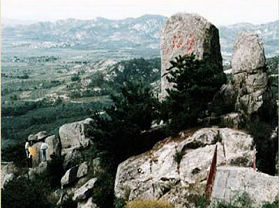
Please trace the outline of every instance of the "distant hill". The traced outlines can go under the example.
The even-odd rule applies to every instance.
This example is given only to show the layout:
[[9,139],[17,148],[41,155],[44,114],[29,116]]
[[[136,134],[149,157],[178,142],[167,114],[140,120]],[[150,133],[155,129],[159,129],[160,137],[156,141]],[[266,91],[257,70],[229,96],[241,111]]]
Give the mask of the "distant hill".
[[[99,17],[92,20],[83,20],[73,19],[59,20],[55,22],[40,22],[28,25],[18,25],[14,22],[10,21],[8,25],[3,23],[2,37],[3,51],[13,48],[24,48],[35,49],[46,48],[50,49],[55,48],[66,48],[88,50],[88,49],[105,50],[125,50],[132,54],[140,55],[145,54],[160,55],[159,44],[161,27],[167,19],[167,17],[156,15],[145,15],[138,18],[129,18],[121,20],[111,20]],[[263,37],[267,56],[271,57],[279,54],[279,20],[268,24],[255,25],[247,23],[242,23],[229,26],[223,26],[219,27],[221,45],[223,57],[230,60],[233,44],[237,34],[242,31],[255,31]]]
[[245,23],[236,24],[228,26],[223,26],[219,27],[220,39],[221,44],[221,48],[223,56],[231,56],[233,48],[233,44],[235,40],[238,33],[242,31],[253,31],[260,35],[263,39],[266,56],[271,57],[276,56],[274,55],[279,55],[279,20],[276,21],[264,24],[256,25]]

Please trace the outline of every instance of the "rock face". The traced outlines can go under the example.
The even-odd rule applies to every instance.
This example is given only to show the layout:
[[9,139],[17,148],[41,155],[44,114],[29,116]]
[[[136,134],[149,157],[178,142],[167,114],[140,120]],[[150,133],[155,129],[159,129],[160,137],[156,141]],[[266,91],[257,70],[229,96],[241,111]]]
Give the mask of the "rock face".
[[164,199],[174,204],[176,208],[193,206],[191,199],[196,195],[200,195],[204,193],[207,173],[211,163],[216,144],[218,148],[218,157],[217,161],[218,165],[229,164],[227,165],[251,166],[253,156],[252,145],[252,137],[243,132],[225,128],[204,128],[193,133],[188,131],[181,133],[178,139],[169,138],[156,144],[152,150],[140,155],[132,157],[121,163],[118,167],[115,183],[115,196],[127,200],[132,200],[137,198],[156,199]]
[[94,185],[97,180],[97,178],[93,178],[91,179],[78,189],[75,192],[73,198],[74,201],[82,201],[89,198],[89,197],[92,193],[93,187],[94,189]]
[[73,183],[76,182],[77,178],[77,176],[78,166],[74,166],[76,167],[72,167],[71,169],[67,170],[63,177],[61,179],[61,188],[65,188],[64,187]]
[[29,168],[28,173],[28,175],[29,179],[33,180],[37,177],[36,176],[44,174],[47,170],[47,162],[41,162],[38,166],[31,168]]
[[78,207],[76,208],[97,208],[97,205],[93,202],[93,198],[92,197],[90,198],[85,202],[78,202]]
[[42,132],[38,132],[38,133],[34,135],[32,134],[28,136],[28,140],[34,142],[38,142],[44,140],[48,135],[49,134],[45,131],[40,131]]
[[93,202],[91,197],[94,186],[97,179],[96,177],[103,171],[100,166],[99,158],[96,158],[90,161],[84,162],[67,170],[65,174],[61,180],[61,192],[59,201],[57,203],[58,206],[62,205],[66,200],[70,199],[78,203],[78,207],[82,208],[86,208],[91,206],[93,207],[97,207]]
[[249,194],[249,196],[254,203],[258,205],[262,204],[264,202],[274,202],[279,195],[279,177],[275,176],[271,176],[263,173],[255,172],[252,168],[234,167],[219,167],[216,176],[212,192],[211,198],[214,200],[220,200],[228,202],[232,201],[236,197],[236,193],[237,194],[245,192]]
[[36,140],[37,142],[31,146],[34,148],[36,152],[35,158],[34,156],[33,158],[33,167],[36,167],[41,163],[42,159],[40,148],[42,143],[42,141],[44,141],[48,144],[48,148],[46,151],[46,157],[47,161],[51,160],[51,156],[53,155],[60,156],[60,152],[61,150],[60,146],[60,142],[58,138],[53,135],[52,136],[48,136],[41,138],[43,139],[37,140]]
[[11,162],[1,162],[1,188],[3,188],[7,182],[15,178],[19,171],[19,169]]
[[[222,72],[222,59],[220,51],[219,36],[218,30],[215,26],[199,15],[193,14],[178,13],[178,14],[171,16],[167,21],[163,27],[161,34],[161,60],[162,64],[161,69],[161,73],[162,77],[166,72],[166,68],[167,70],[170,66],[169,62],[179,55],[183,56],[189,54],[194,53],[198,59],[203,59],[207,56],[208,57],[207,61],[216,66],[216,73]],[[162,97],[166,97],[166,89],[172,86],[167,80],[165,75],[161,81],[161,87]]]
[[64,166],[67,167],[70,161],[76,160],[82,158],[82,149],[86,148],[91,145],[90,144],[90,140],[89,131],[90,133],[92,119],[89,118],[82,121],[66,124],[60,127],[59,131],[59,135],[60,137],[62,149],[61,153],[64,158]]
[[61,145],[63,150],[69,148],[73,148],[73,147],[77,148],[83,146],[88,146],[89,144],[89,139],[87,138],[88,128],[92,119],[88,118],[88,119],[82,121],[66,124],[65,124],[59,128],[59,134],[61,141]]
[[236,107],[235,108],[249,119],[251,119],[254,114],[259,114],[260,109],[270,101],[272,96],[268,89],[268,80],[266,62],[264,51],[263,44],[261,40],[258,35],[250,32],[243,32],[239,34],[239,35],[234,45],[234,50],[232,60],[232,76],[234,88],[237,93]]

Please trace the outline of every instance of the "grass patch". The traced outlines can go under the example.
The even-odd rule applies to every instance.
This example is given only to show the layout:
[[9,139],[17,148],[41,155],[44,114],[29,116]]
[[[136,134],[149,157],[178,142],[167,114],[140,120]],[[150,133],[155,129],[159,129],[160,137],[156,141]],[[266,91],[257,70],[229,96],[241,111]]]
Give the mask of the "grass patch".
[[161,200],[136,200],[128,202],[125,208],[174,208],[174,206],[169,203],[169,202]]

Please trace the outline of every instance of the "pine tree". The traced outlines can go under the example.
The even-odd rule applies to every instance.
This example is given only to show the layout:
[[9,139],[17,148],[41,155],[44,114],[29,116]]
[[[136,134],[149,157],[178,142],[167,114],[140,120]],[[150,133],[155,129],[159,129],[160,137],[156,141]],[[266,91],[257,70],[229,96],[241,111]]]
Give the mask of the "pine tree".
[[163,113],[163,118],[168,121],[168,126],[171,133],[176,133],[181,130],[192,126],[197,125],[197,119],[202,118],[206,115],[206,111],[208,107],[208,104],[212,99],[214,95],[226,81],[225,74],[216,68],[218,66],[206,64],[206,58],[203,60],[199,60],[195,59],[195,55],[192,54],[188,56],[177,56],[174,61],[171,61],[171,67],[169,68],[164,76],[167,76],[167,80],[174,86],[166,90],[168,94],[163,104],[163,108],[166,113]]
[[158,102],[152,93],[151,88],[147,87],[141,82],[126,82],[122,88],[120,94],[111,97],[114,104],[109,108],[105,110],[105,114],[101,116],[97,114],[93,116],[96,123],[95,130],[92,135],[96,138],[96,142],[100,150],[106,152],[111,163],[112,167],[132,155],[138,153],[141,144],[140,135],[142,131],[150,129],[152,122],[156,115],[156,106]]

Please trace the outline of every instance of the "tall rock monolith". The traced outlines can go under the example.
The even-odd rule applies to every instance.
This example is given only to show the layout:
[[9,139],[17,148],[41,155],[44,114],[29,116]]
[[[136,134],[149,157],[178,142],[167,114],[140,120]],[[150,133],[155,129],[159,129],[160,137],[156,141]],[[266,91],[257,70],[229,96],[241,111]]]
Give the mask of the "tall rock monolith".
[[271,119],[267,117],[272,117],[275,106],[275,103],[273,102],[272,95],[271,91],[268,86],[268,79],[266,61],[263,45],[262,41],[257,34],[250,32],[241,32],[238,36],[236,41],[234,45],[234,50],[232,60],[232,76],[234,88],[237,93],[236,105],[235,106],[236,111],[240,112],[245,116],[247,120],[253,120],[257,117]]
[[163,99],[167,94],[166,89],[170,88],[171,85],[166,78],[165,74],[170,66],[170,61],[176,57],[180,55],[182,56],[187,55],[194,53],[197,59],[206,59],[206,63],[214,64],[216,73],[223,73],[221,52],[220,51],[219,34],[218,29],[204,18],[198,15],[194,14],[179,13],[170,17],[165,24],[162,29],[161,36],[161,41],[160,45],[161,49],[161,93]]

